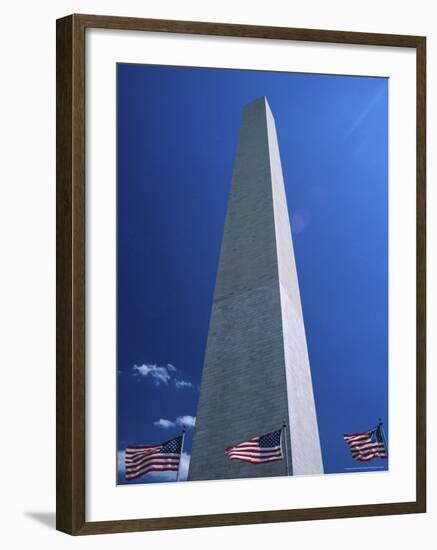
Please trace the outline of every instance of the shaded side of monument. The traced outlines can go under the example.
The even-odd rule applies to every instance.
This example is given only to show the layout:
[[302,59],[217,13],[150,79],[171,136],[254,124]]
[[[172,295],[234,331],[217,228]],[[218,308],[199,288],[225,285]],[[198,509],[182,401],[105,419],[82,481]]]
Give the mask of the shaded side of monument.
[[285,433],[289,475],[323,474],[323,467],[312,383],[288,211],[275,125],[267,100],[263,97],[247,105],[244,110],[227,211],[209,328],[188,479],[195,480],[228,479],[287,475],[286,461],[254,464],[228,459],[224,448],[279,429],[285,419],[287,426]]

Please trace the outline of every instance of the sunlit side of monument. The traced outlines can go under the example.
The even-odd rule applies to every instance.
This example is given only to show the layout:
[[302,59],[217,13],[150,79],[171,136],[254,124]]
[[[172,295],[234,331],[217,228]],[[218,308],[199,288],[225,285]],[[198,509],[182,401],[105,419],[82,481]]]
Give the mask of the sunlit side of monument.
[[[223,237],[208,336],[188,480],[199,480],[311,474],[323,474],[323,467],[312,383],[286,197],[274,119],[266,98],[262,97],[246,106],[243,114]],[[228,459],[224,452],[226,447],[281,428],[285,419],[287,427],[285,433],[288,467],[285,460],[255,465]]]

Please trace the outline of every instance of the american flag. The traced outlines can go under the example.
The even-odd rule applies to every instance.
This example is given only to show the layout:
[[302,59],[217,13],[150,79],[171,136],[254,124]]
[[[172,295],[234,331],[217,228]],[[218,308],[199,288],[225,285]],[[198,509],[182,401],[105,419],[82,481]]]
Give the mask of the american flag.
[[279,430],[262,435],[236,445],[227,447],[224,451],[230,460],[238,460],[254,464],[277,461],[283,458],[281,443],[281,436],[282,430]]
[[344,437],[350,448],[353,458],[358,461],[365,462],[372,460],[374,458],[388,458],[388,453],[381,430],[381,426],[377,426],[369,431],[352,434],[345,434]]
[[134,480],[149,472],[156,471],[178,471],[181,454],[182,442],[182,436],[179,436],[159,445],[149,446],[130,446],[126,448],[125,455],[125,476],[126,480]]

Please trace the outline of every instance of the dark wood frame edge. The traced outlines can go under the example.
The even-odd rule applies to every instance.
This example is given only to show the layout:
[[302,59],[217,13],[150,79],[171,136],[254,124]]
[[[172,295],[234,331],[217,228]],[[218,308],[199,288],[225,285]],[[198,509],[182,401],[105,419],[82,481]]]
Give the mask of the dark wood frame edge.
[[[297,521],[426,512],[426,37],[396,35],[198,22],[160,20],[76,14],[57,20],[57,66],[56,70],[57,88],[56,103],[57,125],[56,159],[57,197],[56,201],[57,283],[56,305],[57,309],[56,442],[57,455],[56,462],[57,529],[72,535],[112,533],[152,530]],[[417,360],[416,364],[417,384],[416,501],[399,503],[191,516],[96,522],[85,522],[85,237],[85,28],[100,28],[307,41],[416,48],[417,70],[417,255]]]

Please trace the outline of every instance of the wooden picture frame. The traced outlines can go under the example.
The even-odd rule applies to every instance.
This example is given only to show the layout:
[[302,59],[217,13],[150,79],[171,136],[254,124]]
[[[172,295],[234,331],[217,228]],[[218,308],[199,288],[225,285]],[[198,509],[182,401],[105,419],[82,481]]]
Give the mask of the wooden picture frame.
[[[57,21],[57,226],[57,522],[57,530],[74,535],[280,522],[426,512],[426,504],[426,288],[426,37],[229,24],[145,19],[88,15],[71,15]],[[91,28],[267,39],[407,48],[416,50],[417,111],[416,160],[417,234],[416,293],[417,299],[416,356],[416,500],[409,502],[285,510],[90,522],[86,521],[85,475],[85,436],[86,422],[85,373],[86,279],[85,272],[86,250],[85,215],[86,203],[85,180],[85,32]]]

